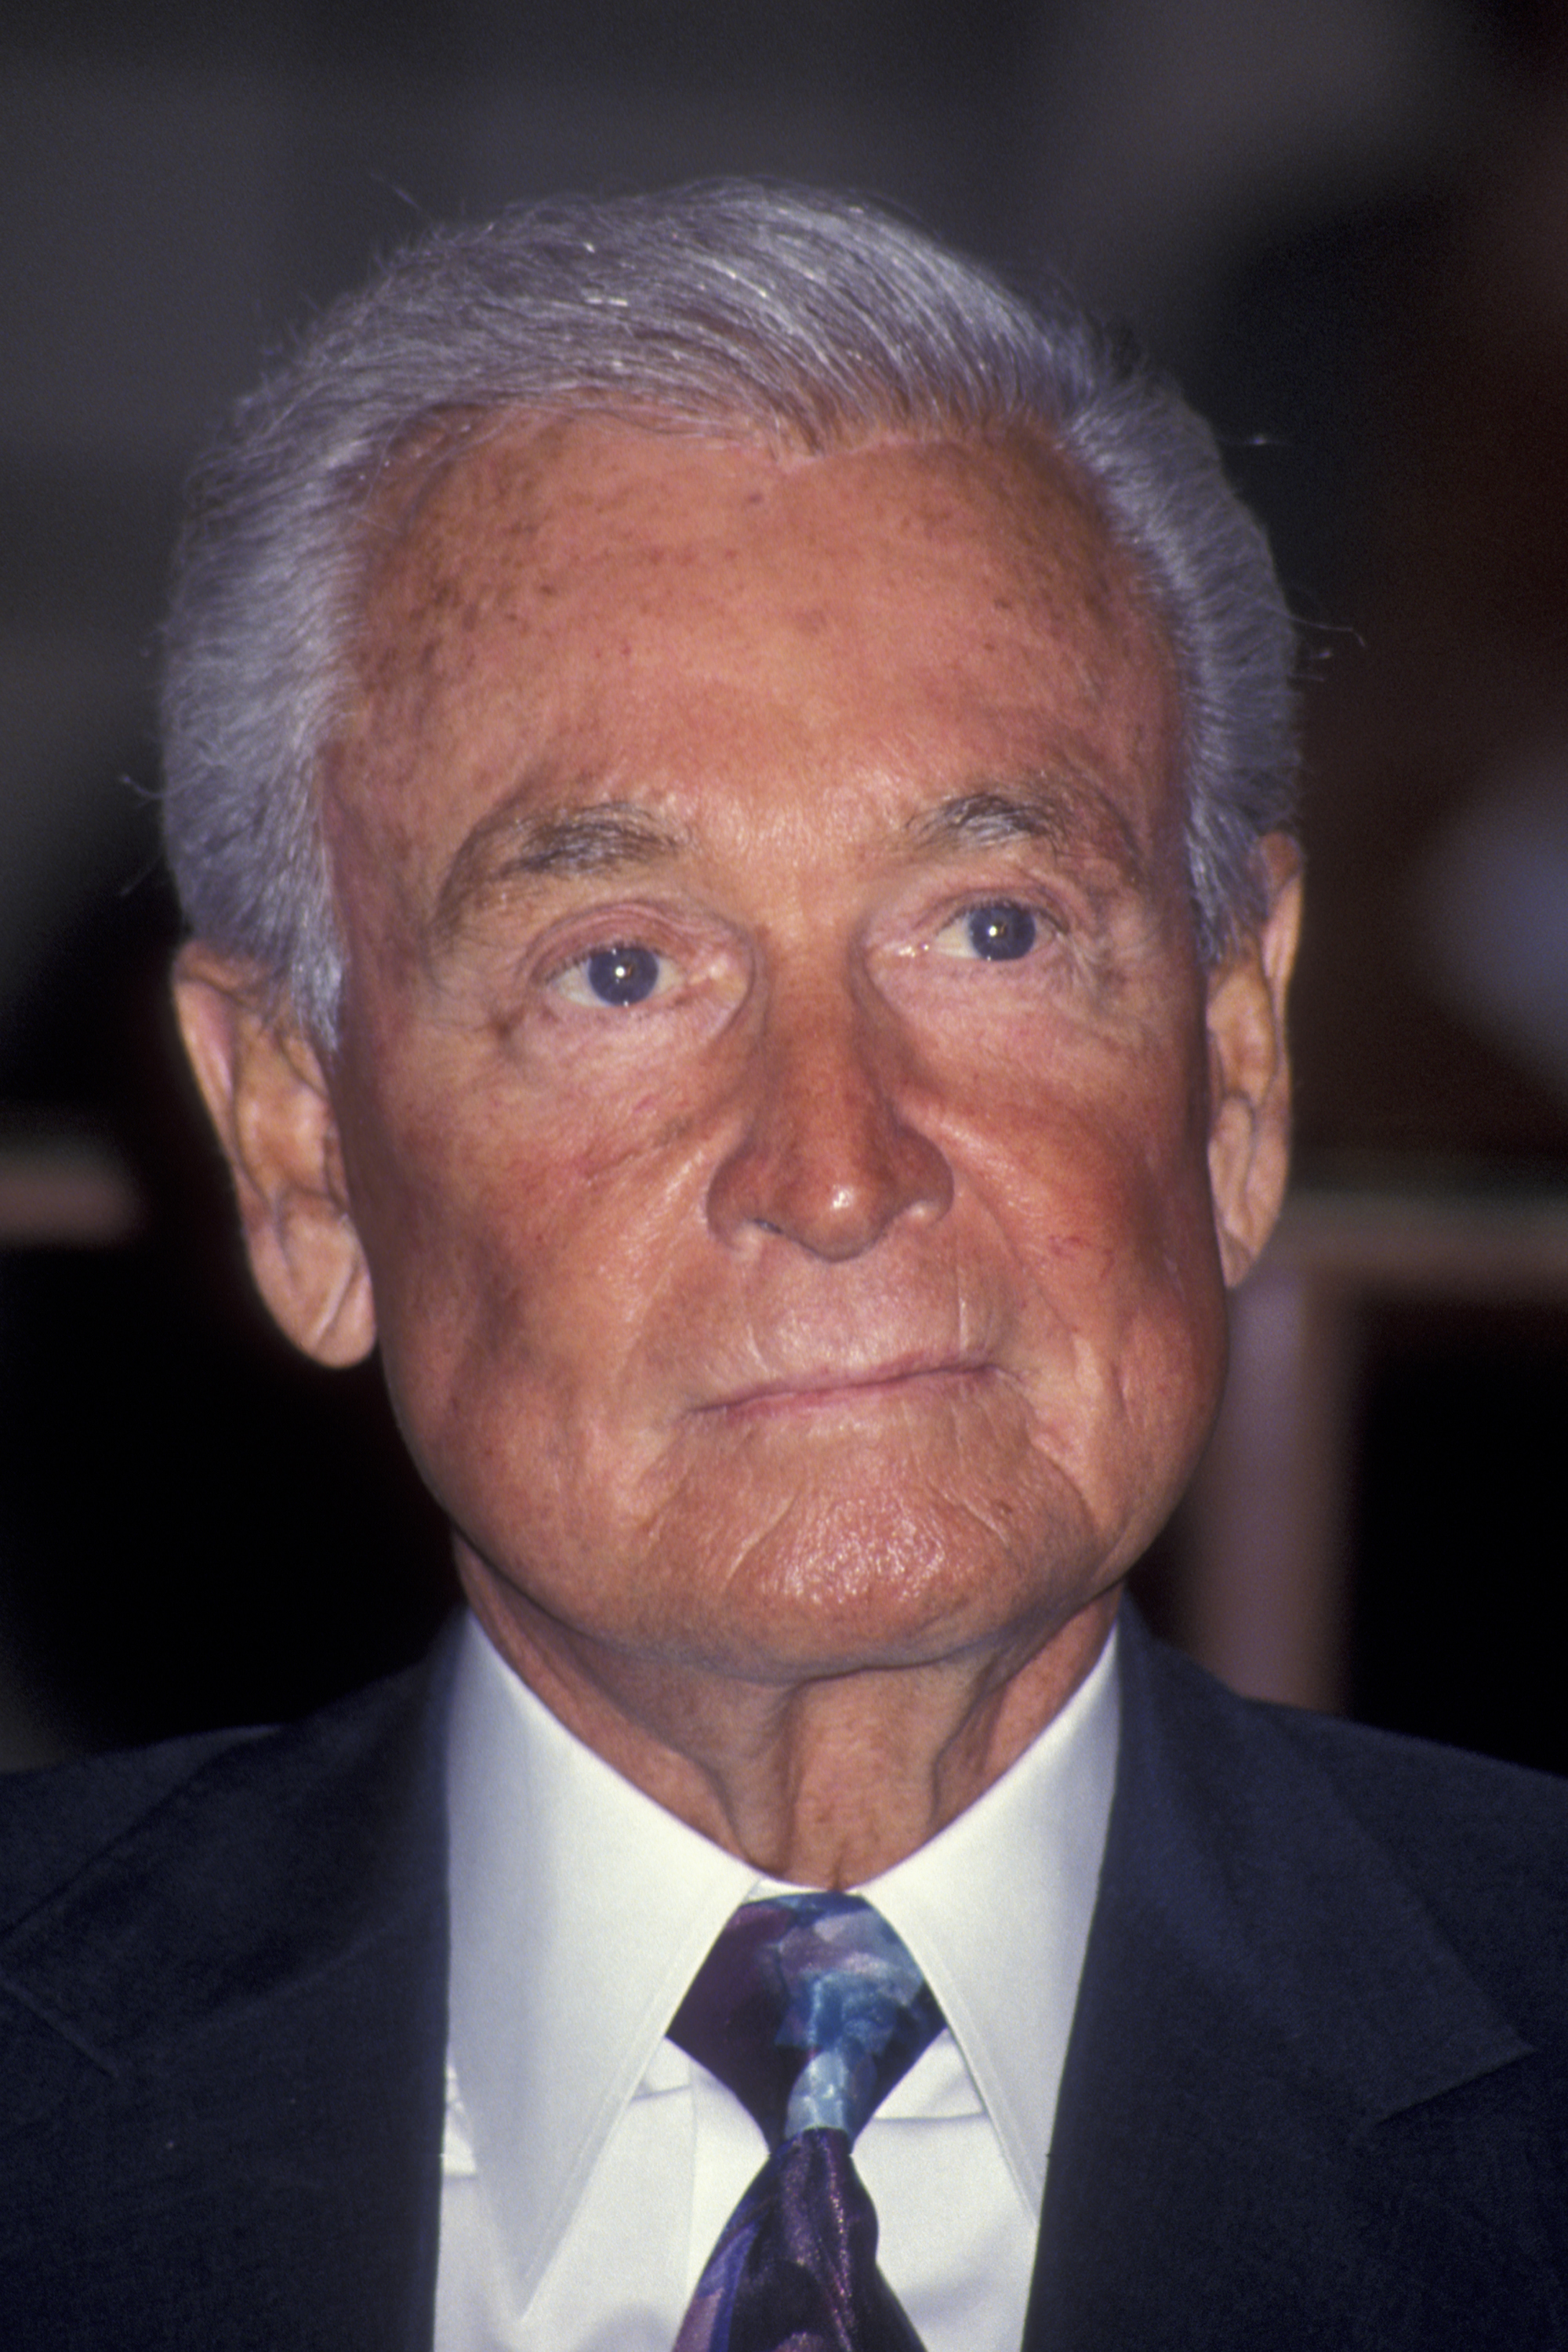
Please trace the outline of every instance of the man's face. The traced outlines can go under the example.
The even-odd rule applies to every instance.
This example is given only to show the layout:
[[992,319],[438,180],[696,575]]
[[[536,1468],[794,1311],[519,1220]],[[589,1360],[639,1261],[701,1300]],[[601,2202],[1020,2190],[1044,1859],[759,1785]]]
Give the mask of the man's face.
[[599,423],[500,428],[434,472],[388,532],[372,577],[353,707],[328,780],[328,830],[349,951],[345,1031],[329,1086],[390,1386],[405,1433],[457,1528],[463,1577],[492,1621],[515,1597],[577,1640],[761,1679],[1044,1639],[1124,1571],[1170,1510],[1206,1430],[1223,1361],[1222,1292],[1209,1189],[1205,990],[1190,937],[1173,769],[1174,692],[1163,635],[1087,499],[1047,451],[1028,442],[886,443],[816,459]]

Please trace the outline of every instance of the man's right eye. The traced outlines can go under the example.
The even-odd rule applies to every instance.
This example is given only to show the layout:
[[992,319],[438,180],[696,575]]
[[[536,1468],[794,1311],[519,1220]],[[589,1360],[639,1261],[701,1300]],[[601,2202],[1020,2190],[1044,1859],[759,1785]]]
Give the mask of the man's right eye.
[[624,1009],[642,1003],[668,984],[668,975],[664,959],[653,950],[640,943],[626,942],[595,948],[560,973],[556,984],[562,992],[575,1003]]

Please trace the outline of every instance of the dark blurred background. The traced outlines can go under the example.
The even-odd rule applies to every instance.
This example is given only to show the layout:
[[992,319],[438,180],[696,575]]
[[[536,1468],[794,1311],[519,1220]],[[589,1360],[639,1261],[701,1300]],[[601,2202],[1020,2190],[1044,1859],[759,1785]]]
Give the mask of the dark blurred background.
[[616,191],[736,169],[822,181],[889,198],[1027,285],[1050,260],[1142,337],[1216,422],[1237,478],[1267,519],[1305,635],[1310,922],[1297,1018],[1303,1212],[1280,1259],[1297,1355],[1279,1415],[1253,1343],[1239,1349],[1238,1391],[1297,1433],[1289,1468],[1319,1538],[1317,1663],[1255,1670],[1213,1632],[1204,1510],[1188,1515],[1143,1578],[1152,1612],[1239,1681],[1568,1769],[1553,1622],[1568,1338],[1568,11],[1545,0],[666,0],[272,3],[252,20],[195,5],[12,0],[0,50],[0,1760],[296,1711],[413,1653],[449,1598],[440,1529],[399,1454],[374,1372],[318,1374],[271,1337],[242,1273],[222,1178],[174,1056],[163,980],[177,922],[157,861],[150,698],[157,617],[182,476],[205,432],[292,327],[421,224],[569,187]]

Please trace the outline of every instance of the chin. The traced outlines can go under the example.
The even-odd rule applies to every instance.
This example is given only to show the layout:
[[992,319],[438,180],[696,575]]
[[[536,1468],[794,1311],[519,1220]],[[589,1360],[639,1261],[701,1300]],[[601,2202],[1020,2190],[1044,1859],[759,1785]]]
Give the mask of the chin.
[[773,1522],[717,1580],[724,1595],[717,1623],[688,1623],[689,1640],[709,1664],[759,1680],[929,1664],[1037,1631],[1042,1639],[1095,1596],[1100,1549],[1078,1498],[1063,1496],[1050,1515],[1020,1512],[1016,1493],[994,1511],[973,1500],[959,1509],[937,1497],[859,1492],[837,1504],[819,1492]]

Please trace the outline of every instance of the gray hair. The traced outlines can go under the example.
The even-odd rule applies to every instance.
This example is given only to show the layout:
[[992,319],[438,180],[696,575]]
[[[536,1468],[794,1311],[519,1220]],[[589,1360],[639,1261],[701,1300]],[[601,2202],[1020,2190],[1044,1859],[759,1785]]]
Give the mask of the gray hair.
[[318,806],[318,774],[344,698],[363,565],[364,519],[392,459],[446,417],[511,410],[622,414],[698,432],[745,430],[818,452],[888,429],[919,437],[1032,425],[1073,462],[1152,593],[1173,646],[1182,690],[1188,870],[1199,950],[1215,961],[1258,911],[1256,841],[1293,818],[1293,637],[1262,533],[1226,484],[1211,435],[1168,385],[1058,288],[1032,309],[980,268],[860,201],[740,182],[608,201],[564,200],[510,211],[491,225],[437,229],[390,261],[366,289],[332,307],[251,396],[194,476],[167,631],[163,703],[165,840],[188,919],[197,933],[256,964],[322,1044],[335,1037],[344,963]]

